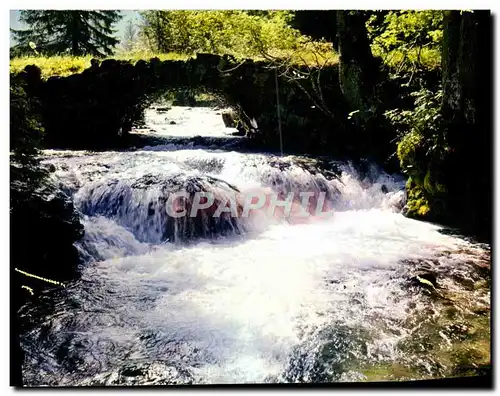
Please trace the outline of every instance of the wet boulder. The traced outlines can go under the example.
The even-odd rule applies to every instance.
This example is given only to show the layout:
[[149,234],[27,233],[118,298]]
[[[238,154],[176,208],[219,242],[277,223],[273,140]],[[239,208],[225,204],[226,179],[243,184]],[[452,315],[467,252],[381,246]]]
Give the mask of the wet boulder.
[[[241,234],[245,229],[243,222],[233,212],[223,211],[217,216],[213,216],[220,206],[230,208],[232,198],[239,194],[238,189],[223,181],[209,176],[177,174],[168,176],[148,174],[133,180],[111,180],[104,182],[98,182],[85,188],[79,192],[78,200],[83,213],[92,216],[104,216],[114,220],[134,233],[137,239],[144,242],[159,243],[167,241],[178,242],[201,238],[209,239],[226,235]],[[242,210],[242,205],[234,200],[236,212],[240,214]],[[194,200],[200,198],[199,203]]]
[[440,287],[437,281],[437,277],[436,272],[430,269],[421,268],[414,272],[410,279],[411,285],[428,290],[429,291],[434,292]]
[[226,128],[236,128],[238,124],[236,111],[232,110],[224,110],[221,115],[223,121]]
[[[25,192],[11,189],[11,261],[13,266],[23,271],[45,278],[60,281],[71,278],[76,274],[79,259],[77,250],[74,246],[74,242],[80,239],[84,233],[80,218],[73,205],[72,199],[61,191],[56,190],[52,193],[34,194],[26,198]],[[21,281],[34,287],[47,286],[47,284],[30,278],[22,277]]]

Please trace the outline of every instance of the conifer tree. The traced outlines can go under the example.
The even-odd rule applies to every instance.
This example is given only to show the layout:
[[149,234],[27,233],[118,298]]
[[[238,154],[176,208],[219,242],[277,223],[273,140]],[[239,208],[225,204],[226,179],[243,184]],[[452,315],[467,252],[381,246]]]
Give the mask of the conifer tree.
[[135,26],[132,20],[128,20],[125,30],[123,42],[123,48],[127,51],[132,51],[135,42],[137,37],[137,34]]
[[17,47],[27,53],[33,42],[36,46],[37,51],[49,55],[58,54],[68,52],[73,55],[90,55],[99,56],[112,54],[113,47],[120,41],[112,35],[116,32],[112,26],[121,19],[120,11],[107,10],[103,11],[71,10],[23,10],[19,20],[29,26],[24,30],[12,30],[14,37],[18,43]]

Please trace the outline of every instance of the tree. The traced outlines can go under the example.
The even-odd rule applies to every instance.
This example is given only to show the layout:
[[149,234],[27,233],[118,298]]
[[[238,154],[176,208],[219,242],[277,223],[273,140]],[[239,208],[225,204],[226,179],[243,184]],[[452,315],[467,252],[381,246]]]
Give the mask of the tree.
[[136,28],[133,22],[134,21],[130,19],[127,23],[125,30],[123,41],[123,47],[125,51],[132,51],[137,38],[137,33]]
[[397,11],[381,11],[373,13],[368,20],[367,25],[373,55],[381,58],[394,77],[403,77],[408,78],[408,86],[413,82],[422,82],[420,77],[427,72],[433,70],[437,71],[440,67],[440,57],[443,28],[443,10],[399,10]]
[[337,11],[337,31],[339,62],[340,84],[342,92],[347,102],[354,111],[358,110],[361,112],[374,111],[375,102],[375,87],[377,80],[378,67],[371,52],[366,25],[368,18],[364,12],[356,11]]
[[444,18],[444,25],[442,55],[442,73],[443,95],[441,112],[443,117],[445,137],[448,144],[452,149],[448,165],[449,173],[448,188],[450,197],[455,202],[450,202],[451,208],[455,213],[463,213],[466,207],[474,222],[489,221],[491,213],[491,195],[492,191],[491,168],[492,127],[491,123],[492,83],[492,26],[490,11],[446,11]]
[[409,215],[452,224],[489,237],[492,210],[491,206],[492,186],[491,173],[492,149],[492,82],[492,24],[490,11],[445,11],[443,21],[442,50],[442,88],[435,92],[425,89],[415,92],[415,109],[401,112],[409,129],[398,145],[398,155],[403,169],[410,177],[407,185],[408,201],[406,207]]
[[367,111],[373,110],[375,94],[374,90],[377,77],[378,67],[371,52],[366,23],[373,12],[340,10],[334,11],[296,11],[291,24],[299,29],[303,34],[309,35],[316,39],[322,39],[330,41],[339,54],[339,78],[341,89],[346,101],[353,111],[359,111],[358,117],[368,115]]
[[93,11],[71,10],[64,11],[54,10],[25,10],[21,12],[20,21],[28,24],[28,29],[22,30],[11,30],[18,43],[19,48],[28,49],[31,43],[35,43],[39,51],[49,55],[58,54],[68,52],[76,56],[89,54],[99,56],[112,54],[113,47],[119,42],[113,35],[115,31],[112,26],[122,17],[118,11]]
[[148,38],[151,48],[159,52],[167,52],[171,51],[188,54],[203,52],[208,52],[218,54],[228,54],[247,57],[260,56],[262,51],[285,52],[295,48],[304,41],[299,32],[288,25],[292,13],[288,11],[273,11],[251,12],[236,10],[214,10],[210,11],[180,10],[164,11],[141,11],[142,21],[140,28],[143,35]]
[[167,21],[168,11],[154,10],[149,11],[141,11],[142,23],[140,27],[142,34],[148,39],[150,47],[155,50],[161,53],[164,52],[168,52],[167,42],[165,32],[167,25]]
[[312,37],[315,39],[324,39],[329,42],[336,43],[336,25],[335,27],[336,14],[336,10],[305,10],[303,11],[295,11],[291,24],[304,34]]

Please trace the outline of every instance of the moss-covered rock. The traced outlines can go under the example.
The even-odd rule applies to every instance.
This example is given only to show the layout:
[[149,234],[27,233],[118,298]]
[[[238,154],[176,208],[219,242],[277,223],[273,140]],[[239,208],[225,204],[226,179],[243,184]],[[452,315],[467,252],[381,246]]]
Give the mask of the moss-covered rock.
[[410,178],[406,184],[407,196],[407,202],[405,207],[404,212],[408,217],[417,218],[424,218],[429,215],[429,213],[431,210],[427,196],[424,190],[422,189]]
[[410,380],[415,378],[415,373],[410,369],[401,364],[397,363],[387,363],[383,364],[375,364],[370,366],[362,367],[359,371],[364,375],[365,381],[370,382],[402,380]]

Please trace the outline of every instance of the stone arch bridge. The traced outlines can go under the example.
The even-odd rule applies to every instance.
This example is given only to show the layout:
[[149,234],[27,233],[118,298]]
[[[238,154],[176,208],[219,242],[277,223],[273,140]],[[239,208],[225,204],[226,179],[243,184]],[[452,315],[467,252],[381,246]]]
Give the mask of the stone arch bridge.
[[[312,152],[318,148],[325,147],[339,131],[345,129],[346,109],[339,87],[337,65],[322,68],[316,82],[321,84],[321,98],[315,97],[312,78],[294,79],[286,75],[284,68],[277,69],[270,62],[246,60],[238,61],[231,57],[199,53],[195,58],[185,61],[162,61],[156,58],[147,61],[141,60],[133,64],[129,62],[109,59],[104,61],[92,60],[91,67],[80,73],[64,77],[52,77],[43,80],[37,66],[28,66],[20,73],[11,77],[11,81],[21,81],[30,97],[36,98],[45,130],[45,145],[51,147],[86,148],[104,148],[116,146],[141,119],[145,108],[159,95],[170,90],[182,89],[202,90],[218,94],[230,105],[236,108],[241,124],[255,138],[270,148],[276,148],[278,144],[278,126],[276,96],[276,78],[280,99],[280,118],[286,150]],[[321,100],[327,104],[332,113],[327,114],[314,104]],[[310,68],[302,67],[299,72],[312,76]],[[258,130],[252,130],[250,119],[257,120]]]

